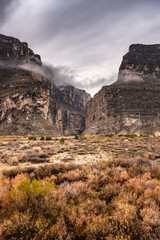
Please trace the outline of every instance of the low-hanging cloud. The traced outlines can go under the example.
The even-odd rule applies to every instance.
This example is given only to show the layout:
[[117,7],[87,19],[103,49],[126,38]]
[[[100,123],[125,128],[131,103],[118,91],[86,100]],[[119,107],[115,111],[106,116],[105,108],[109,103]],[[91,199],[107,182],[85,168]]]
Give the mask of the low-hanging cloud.
[[144,79],[140,74],[132,72],[128,70],[121,70],[119,74],[118,81],[120,81],[124,83],[137,82],[144,82]]
[[113,75],[109,77],[111,78],[100,78],[99,76],[95,76],[91,78],[83,79],[79,79],[77,72],[65,66],[54,66],[50,64],[46,63],[44,64],[43,62],[43,70],[42,74],[43,76],[51,81],[53,81],[56,86],[66,86],[71,85],[75,87],[80,89],[84,89],[88,92],[93,96],[102,86],[110,84],[114,81],[116,81],[116,77],[117,77],[116,73],[112,74]]
[[112,74],[113,75],[109,78],[100,78],[99,76],[95,76],[91,78],[83,79],[79,79],[79,77],[76,71],[65,66],[54,66],[48,63],[42,63],[42,66],[31,62],[29,63],[22,64],[18,64],[14,62],[9,62],[1,61],[0,64],[0,69],[18,69],[26,71],[33,72],[37,74],[40,74],[44,79],[44,81],[49,81],[54,83],[57,87],[66,86],[73,86],[79,89],[83,89],[90,93],[90,91],[92,96],[99,90],[100,90],[102,86],[110,84],[114,81],[116,81],[116,73]]
[[65,86],[69,85],[76,86],[76,82],[75,77],[76,79],[76,75],[75,71],[72,70],[65,66],[54,66],[48,63],[42,63],[42,65],[38,65],[33,62],[23,63],[18,63],[14,61],[0,61],[0,69],[18,69],[30,72],[35,72],[33,73],[39,74],[45,79],[43,80],[48,80],[55,83],[54,84],[58,87],[61,86]]

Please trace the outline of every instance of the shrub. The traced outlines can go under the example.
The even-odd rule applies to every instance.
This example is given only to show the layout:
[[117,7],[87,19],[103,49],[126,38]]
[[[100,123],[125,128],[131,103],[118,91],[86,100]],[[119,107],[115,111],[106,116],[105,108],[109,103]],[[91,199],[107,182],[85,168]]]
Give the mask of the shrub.
[[65,138],[61,138],[60,141],[62,143],[64,143],[66,139]]
[[49,136],[47,136],[46,139],[48,141],[52,140],[53,139]]
[[27,178],[21,181],[20,181],[18,185],[13,189],[13,188],[4,196],[4,200],[3,204],[4,212],[7,215],[11,215],[17,212],[24,212],[28,211],[32,213],[32,215],[36,215],[40,213],[41,215],[42,210],[40,210],[44,208],[45,199],[51,192],[55,187],[55,186],[54,182],[44,182],[41,180],[34,179],[31,181]]
[[78,140],[79,139],[79,135],[75,135],[75,139]]
[[34,142],[37,138],[34,136],[29,136],[28,139],[30,140],[34,140]]
[[119,137],[123,137],[132,138],[139,137],[135,134],[123,134],[125,135],[121,134],[119,135],[117,136]]
[[113,134],[108,134],[104,135],[104,137],[113,137],[115,135]]
[[[35,167],[17,167],[4,169],[0,178],[0,234],[2,239],[27,239],[36,240],[45,239],[49,240],[58,239],[79,239],[94,240],[98,239],[115,240],[135,240],[160,239],[160,177],[159,154],[159,138],[153,138],[146,139],[138,138],[131,140],[116,138],[106,140],[105,135],[98,137],[93,137],[87,136],[86,141],[81,144],[77,143],[75,149],[73,141],[69,152],[67,149],[69,155],[75,154],[83,149],[87,149],[91,150],[96,147],[97,154],[102,150],[111,156],[104,161],[87,163],[83,165],[76,164],[64,164],[52,163]],[[31,144],[35,156],[49,156],[50,152],[46,154],[49,144]],[[64,150],[64,147],[57,144],[55,154],[59,148]],[[64,137],[57,140],[64,143]],[[121,136],[134,137],[129,134]],[[9,159],[14,160],[12,154]],[[97,141],[100,137],[101,142]],[[153,158],[149,157],[150,153]],[[77,136],[81,139],[81,135]],[[8,156],[4,155],[4,159]]]
[[44,136],[41,136],[40,140],[44,140],[45,139]]
[[2,236],[4,240],[13,239],[13,240],[26,239],[32,239],[30,240],[39,239],[48,239],[47,232],[48,234],[49,225],[45,219],[41,218],[40,218],[35,221],[32,219],[32,215],[31,215],[28,213],[16,213],[10,218],[12,219],[6,220],[4,221],[2,227]]
[[147,138],[151,136],[148,135],[141,135],[138,137],[142,138],[140,137],[144,138],[142,137]]

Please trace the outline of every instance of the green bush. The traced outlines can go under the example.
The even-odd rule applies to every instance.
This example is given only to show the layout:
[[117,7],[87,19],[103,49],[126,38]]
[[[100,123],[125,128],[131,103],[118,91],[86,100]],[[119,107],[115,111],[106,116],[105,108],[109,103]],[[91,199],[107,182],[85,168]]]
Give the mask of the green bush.
[[149,135],[141,135],[138,137],[149,137]]
[[79,135],[75,135],[75,139],[78,140],[79,139]]
[[123,137],[132,138],[139,137],[135,134],[123,134],[125,135],[121,134],[119,135],[117,136],[119,137]]
[[64,143],[66,139],[65,138],[61,138],[60,141],[62,143]]
[[44,136],[41,136],[40,140],[44,140],[45,139]]
[[28,136],[29,140],[34,140],[34,142],[37,138],[34,136],[29,136],[29,138]]
[[47,136],[46,138],[47,142],[49,139],[49,141],[53,139],[49,136]]
[[113,134],[107,134],[103,136],[107,137],[113,137],[115,135]]

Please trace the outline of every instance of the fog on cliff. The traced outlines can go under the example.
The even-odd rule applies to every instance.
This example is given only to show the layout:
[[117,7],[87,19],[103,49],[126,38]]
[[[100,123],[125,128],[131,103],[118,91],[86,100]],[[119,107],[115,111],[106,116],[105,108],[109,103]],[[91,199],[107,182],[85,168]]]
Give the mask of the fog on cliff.
[[[10,69],[15,68],[31,72],[34,72],[41,75],[46,79],[53,83],[58,87],[71,85],[77,88],[86,90],[87,92],[96,93],[97,87],[99,87],[100,88],[108,83],[105,78],[99,78],[98,76],[94,76],[96,77],[92,79],[86,79],[86,81],[85,82],[77,80],[77,73],[73,70],[65,66],[54,66],[48,63],[44,62],[43,61],[42,66],[39,66],[31,63],[23,64],[17,64],[5,62],[0,62],[0,68],[4,69]],[[116,76],[112,75],[110,79],[107,80],[111,83],[112,83],[114,78],[116,81]]]
[[128,47],[133,43],[155,44],[160,42],[160,34],[159,27],[160,17],[159,13],[160,9],[160,0],[137,0],[133,1],[123,0],[48,0],[45,1],[41,0],[0,0],[0,33],[18,38],[22,41],[27,42],[32,50],[41,55],[43,61],[48,62],[53,66],[54,74],[60,83],[63,82],[75,85],[77,87],[84,88],[92,94],[96,93],[102,86],[116,81],[120,64],[122,60],[122,56],[128,51]]

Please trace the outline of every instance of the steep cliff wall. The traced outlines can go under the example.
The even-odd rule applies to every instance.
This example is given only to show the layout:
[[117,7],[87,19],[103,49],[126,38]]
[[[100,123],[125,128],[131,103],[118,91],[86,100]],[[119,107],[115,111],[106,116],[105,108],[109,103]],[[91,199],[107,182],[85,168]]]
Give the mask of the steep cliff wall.
[[[8,37],[0,34],[0,134],[15,134],[19,135],[30,134],[65,134],[78,133],[84,130],[85,126],[85,118],[84,109],[89,95],[84,91],[70,87],[57,88],[52,80],[53,79],[45,79],[45,76],[41,75],[42,65],[41,58],[30,49],[28,47],[27,43],[23,43],[12,37]],[[26,69],[33,69],[37,67],[39,73],[32,70],[23,70]]]
[[160,57],[160,45],[147,46],[143,45],[132,45],[129,50],[129,52],[124,57],[119,71],[118,80],[112,85],[103,87],[95,96],[95,97],[88,102],[86,112],[86,128],[85,133],[92,134],[123,134],[132,133],[140,135],[146,134],[160,136],[160,81],[159,77]]
[[36,54],[29,48],[28,49],[28,44],[25,42],[21,42],[17,39],[12,37],[8,37],[4,35],[0,34],[0,66],[5,64],[21,64],[32,63],[40,65],[42,64],[41,61],[40,55]]
[[53,101],[56,100],[56,114],[53,115],[54,119],[54,121],[58,129],[60,129],[63,134],[68,134],[81,133],[85,128],[85,108],[87,103],[90,99],[90,95],[83,90],[78,89],[72,86],[62,86],[58,88],[54,86],[55,87],[51,88],[51,93]]
[[130,46],[129,51],[124,57],[119,70],[118,81],[120,82],[141,81],[154,81],[160,78],[160,44],[152,45],[134,44]]
[[58,133],[58,129],[53,126],[52,117],[49,107],[50,102],[49,95],[49,89],[45,82],[39,81],[33,78],[31,73],[25,71],[14,69],[10,70],[6,69],[4,70],[0,69],[0,85],[1,83],[0,92],[0,134],[16,134],[20,135],[29,134],[49,134]]

